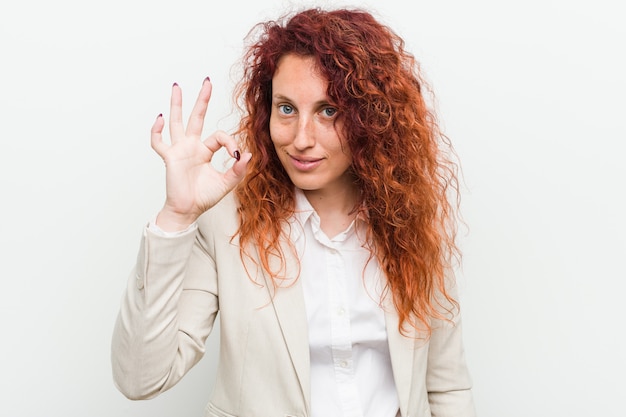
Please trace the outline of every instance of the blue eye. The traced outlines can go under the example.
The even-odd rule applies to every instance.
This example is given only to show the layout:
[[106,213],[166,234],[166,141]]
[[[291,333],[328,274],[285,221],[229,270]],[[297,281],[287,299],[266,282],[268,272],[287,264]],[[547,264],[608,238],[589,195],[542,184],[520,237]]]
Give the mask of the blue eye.
[[323,114],[328,117],[332,117],[337,113],[337,109],[333,107],[327,107],[323,109]]
[[279,111],[284,114],[288,115],[292,113],[293,113],[294,109],[293,107],[287,104],[283,104],[278,106]]

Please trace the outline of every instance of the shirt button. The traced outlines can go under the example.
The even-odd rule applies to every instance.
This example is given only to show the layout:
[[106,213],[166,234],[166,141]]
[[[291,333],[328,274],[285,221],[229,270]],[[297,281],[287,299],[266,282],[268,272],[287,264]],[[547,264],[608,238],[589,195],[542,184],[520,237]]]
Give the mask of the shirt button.
[[342,316],[345,314],[345,309],[343,308],[339,308],[337,311],[337,315]]
[[342,361],[339,363],[340,367],[345,368],[349,365],[348,364],[347,361],[343,360],[345,361]]

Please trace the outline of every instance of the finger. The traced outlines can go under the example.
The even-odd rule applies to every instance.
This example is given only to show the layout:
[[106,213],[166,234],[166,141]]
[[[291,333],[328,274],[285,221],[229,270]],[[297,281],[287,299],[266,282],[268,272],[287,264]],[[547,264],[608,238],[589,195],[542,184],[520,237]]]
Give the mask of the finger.
[[217,152],[220,148],[224,147],[228,150],[230,155],[232,156],[234,151],[237,149],[237,142],[234,137],[223,131],[219,130],[209,136],[204,142],[207,147],[213,152]]
[[205,117],[212,90],[212,85],[208,76],[204,80],[196,101],[189,118],[186,131],[187,135],[191,137],[195,137],[199,138],[201,136]]
[[177,83],[174,83],[172,87],[171,99],[170,104],[170,117],[169,124],[170,138],[173,144],[180,138],[184,137],[184,127],[182,119],[182,91],[180,87]]
[[162,137],[162,131],[165,123],[162,114],[159,114],[156,119],[151,129],[151,147],[163,158],[163,154],[167,147],[163,142]]
[[245,175],[249,161],[251,160],[252,154],[248,152],[244,152],[241,156],[239,160],[234,163],[224,174],[224,182],[226,186],[229,191],[233,189],[236,185],[242,181]]
[[235,151],[238,151],[238,144],[234,137],[230,135],[223,131],[217,131],[212,134],[206,139],[204,141],[205,146],[214,153],[217,152],[220,148],[225,147],[230,155],[235,158]]

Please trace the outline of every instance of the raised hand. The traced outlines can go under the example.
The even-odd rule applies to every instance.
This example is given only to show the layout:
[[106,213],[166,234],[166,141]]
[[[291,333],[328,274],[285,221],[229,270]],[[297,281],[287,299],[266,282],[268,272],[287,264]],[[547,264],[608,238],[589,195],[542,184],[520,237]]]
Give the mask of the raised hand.
[[[201,137],[204,121],[212,89],[211,81],[207,77],[204,81],[185,128],[182,119],[182,90],[176,83],[172,89],[169,130],[171,144],[164,144],[162,134],[165,123],[164,118],[159,114],[151,130],[151,146],[164,161],[166,168],[166,201],[157,218],[157,226],[166,231],[182,230],[195,221],[199,216],[218,202],[243,179],[247,165],[252,155],[248,153],[240,153],[236,140],[225,132],[217,131],[202,141]],[[213,155],[224,146],[230,155],[237,159],[230,169],[222,173],[214,168],[211,163]]]

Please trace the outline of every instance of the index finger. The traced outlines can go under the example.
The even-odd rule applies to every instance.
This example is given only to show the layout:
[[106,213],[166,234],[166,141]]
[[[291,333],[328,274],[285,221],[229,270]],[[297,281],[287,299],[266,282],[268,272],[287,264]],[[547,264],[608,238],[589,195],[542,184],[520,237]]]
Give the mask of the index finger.
[[191,112],[189,118],[186,131],[187,136],[195,137],[199,138],[201,136],[209,100],[211,96],[212,89],[212,85],[209,77],[206,77],[203,82],[199,93],[197,99]]
[[219,130],[213,133],[207,138],[204,141],[205,146],[213,153],[217,152],[220,148],[225,147],[230,155],[234,157],[235,155],[235,151],[238,151],[238,146],[237,142],[234,137],[223,131]]

